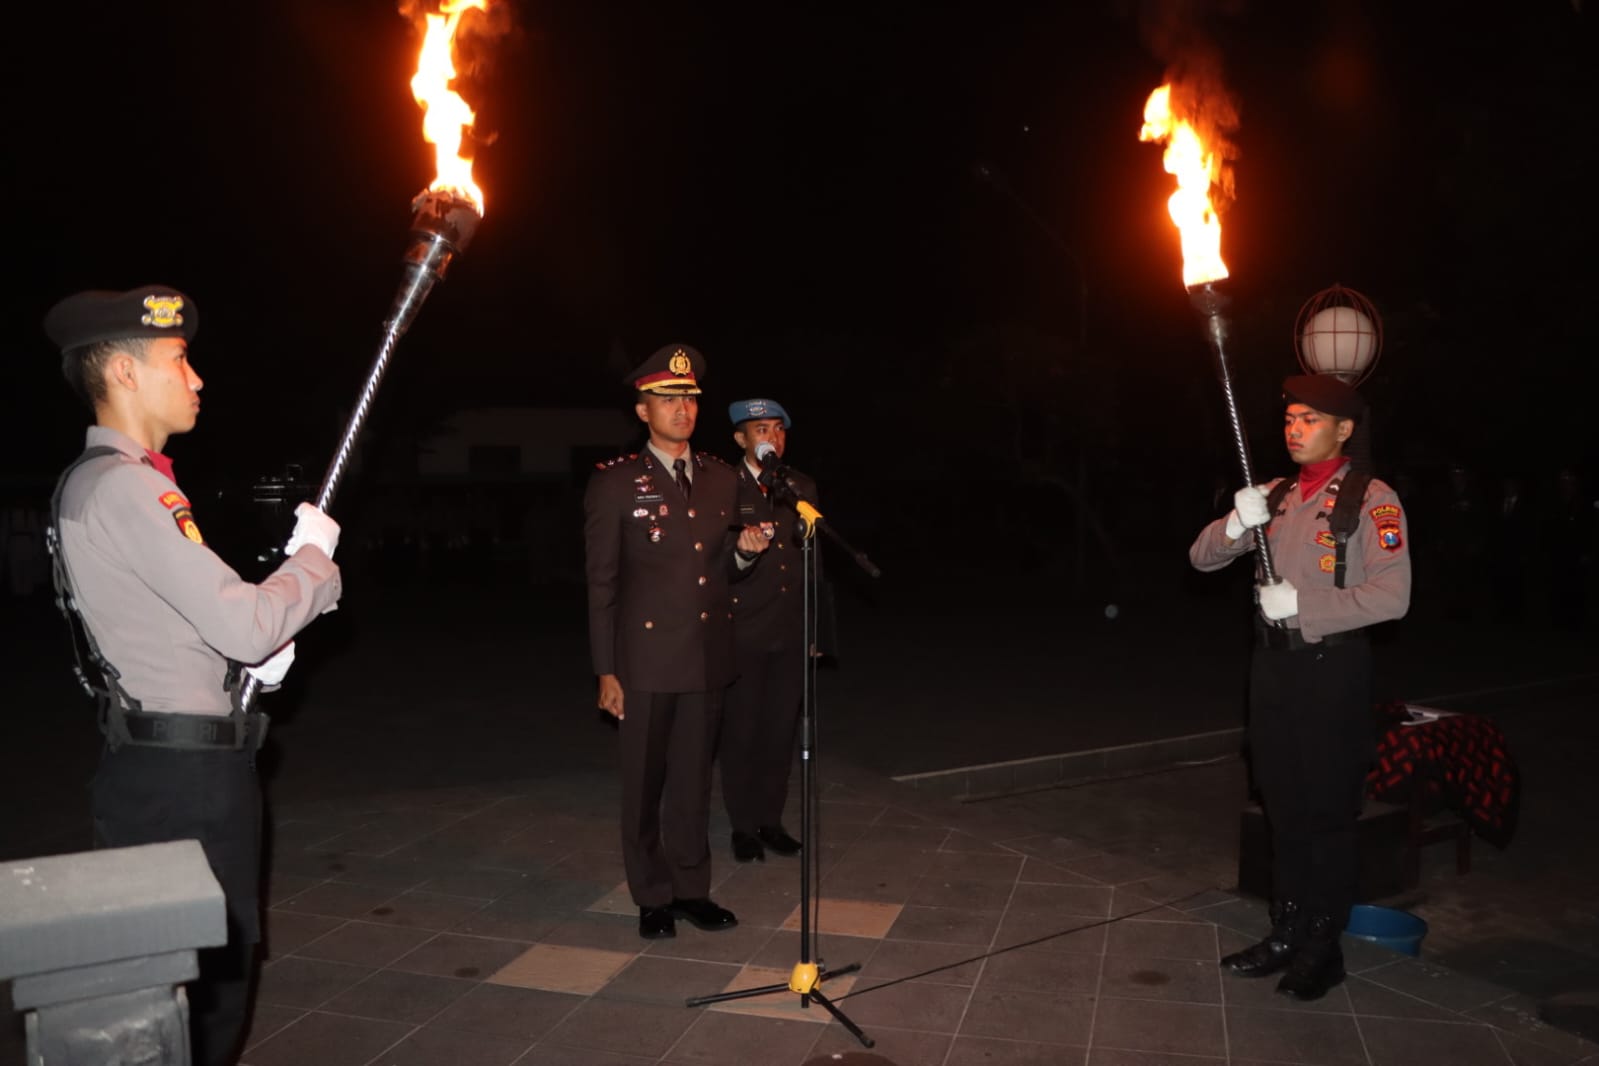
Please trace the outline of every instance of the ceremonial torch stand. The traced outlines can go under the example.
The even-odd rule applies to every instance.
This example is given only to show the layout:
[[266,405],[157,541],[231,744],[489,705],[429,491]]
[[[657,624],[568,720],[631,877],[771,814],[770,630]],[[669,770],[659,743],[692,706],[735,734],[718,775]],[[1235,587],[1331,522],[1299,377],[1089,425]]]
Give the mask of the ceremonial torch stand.
[[[363,428],[398,341],[408,329],[421,306],[454,259],[468,245],[482,216],[471,200],[451,190],[426,189],[414,199],[410,242],[403,258],[403,276],[384,327],[383,338],[314,501],[317,507],[325,512],[336,495],[357,440]],[[262,685],[253,675],[247,675],[239,694],[240,713],[249,713]]]

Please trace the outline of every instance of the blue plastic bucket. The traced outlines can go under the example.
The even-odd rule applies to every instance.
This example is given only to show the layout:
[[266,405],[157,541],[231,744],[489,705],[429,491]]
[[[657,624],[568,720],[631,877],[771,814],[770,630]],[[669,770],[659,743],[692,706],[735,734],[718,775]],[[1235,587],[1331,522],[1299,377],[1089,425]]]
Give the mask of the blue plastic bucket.
[[1350,918],[1345,930],[1348,935],[1368,941],[1406,955],[1419,956],[1421,943],[1429,929],[1426,921],[1406,911],[1371,905],[1354,905],[1351,910]]

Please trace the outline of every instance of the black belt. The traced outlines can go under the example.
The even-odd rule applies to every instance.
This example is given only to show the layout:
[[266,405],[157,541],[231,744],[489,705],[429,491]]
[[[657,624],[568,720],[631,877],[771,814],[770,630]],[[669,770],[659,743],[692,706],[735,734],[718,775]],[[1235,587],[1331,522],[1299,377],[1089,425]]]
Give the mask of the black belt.
[[266,734],[267,718],[261,713],[252,713],[242,717],[189,714],[170,714],[129,711],[122,715],[130,743],[141,745],[180,748],[243,748],[248,744],[252,751],[258,749]]
[[1367,629],[1361,628],[1325,634],[1319,642],[1309,642],[1304,639],[1300,630],[1296,628],[1261,626],[1256,631],[1258,648],[1280,651],[1295,651],[1312,650],[1367,639]]

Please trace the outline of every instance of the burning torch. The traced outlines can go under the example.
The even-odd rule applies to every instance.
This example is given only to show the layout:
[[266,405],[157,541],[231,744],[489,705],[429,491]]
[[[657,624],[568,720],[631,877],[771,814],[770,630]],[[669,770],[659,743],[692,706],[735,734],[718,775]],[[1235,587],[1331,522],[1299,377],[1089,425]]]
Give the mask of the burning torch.
[[[1256,484],[1246,436],[1238,410],[1227,349],[1232,324],[1225,314],[1228,297],[1216,286],[1230,275],[1220,253],[1220,225],[1210,193],[1213,185],[1221,185],[1223,161],[1215,146],[1207,143],[1192,120],[1173,106],[1171,83],[1154,90],[1146,102],[1140,139],[1165,144],[1164,168],[1177,179],[1178,188],[1168,200],[1168,210],[1180,233],[1183,258],[1183,281],[1192,303],[1204,320],[1207,341],[1214,356],[1233,439],[1245,486]],[[1264,527],[1252,528],[1264,584],[1276,584],[1278,580]]]
[[[451,262],[470,242],[483,215],[483,193],[471,178],[472,161],[459,155],[464,130],[472,126],[476,115],[449,85],[456,76],[452,47],[462,15],[468,10],[487,10],[488,0],[446,0],[438,14],[426,14],[426,32],[410,89],[424,111],[423,138],[436,146],[436,179],[413,199],[409,243],[404,254],[402,279],[383,327],[382,340],[316,495],[315,505],[326,512],[338,490],[350,458],[395,349],[436,283],[443,279]],[[249,712],[262,686],[254,676],[247,676],[239,694],[242,711]]]

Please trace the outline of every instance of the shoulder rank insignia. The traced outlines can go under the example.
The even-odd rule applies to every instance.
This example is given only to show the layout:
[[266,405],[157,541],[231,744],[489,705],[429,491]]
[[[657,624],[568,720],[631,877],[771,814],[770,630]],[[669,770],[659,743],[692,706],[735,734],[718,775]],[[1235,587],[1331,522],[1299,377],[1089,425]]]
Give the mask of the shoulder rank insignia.
[[173,509],[172,514],[179,530],[189,539],[195,543],[203,545],[205,542],[196,522],[193,517],[191,510],[186,503]]
[[696,465],[703,469],[704,466],[707,461],[712,462],[722,467],[731,469],[730,465],[718,455],[696,450],[694,453],[694,458]]
[[620,464],[635,460],[639,457],[637,453],[630,453],[621,455],[602,461],[596,462],[594,467],[598,470],[602,470],[610,468]]

